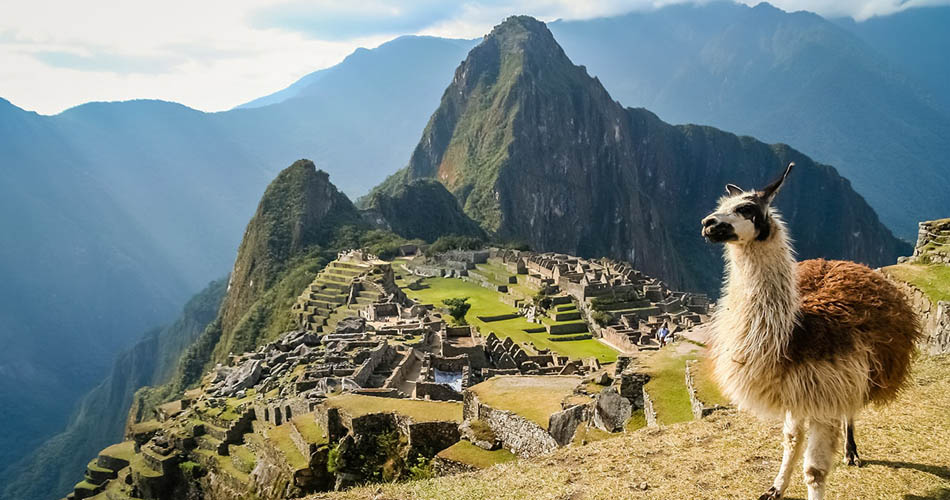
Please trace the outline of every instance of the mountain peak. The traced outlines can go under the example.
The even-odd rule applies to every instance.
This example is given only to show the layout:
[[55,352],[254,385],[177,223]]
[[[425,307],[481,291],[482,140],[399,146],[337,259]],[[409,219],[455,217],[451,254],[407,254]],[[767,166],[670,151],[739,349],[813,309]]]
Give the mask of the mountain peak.
[[521,15],[519,16],[510,16],[494,28],[485,38],[495,38],[499,40],[505,40],[522,41],[532,36],[540,36],[554,42],[553,36],[544,23],[530,16]]

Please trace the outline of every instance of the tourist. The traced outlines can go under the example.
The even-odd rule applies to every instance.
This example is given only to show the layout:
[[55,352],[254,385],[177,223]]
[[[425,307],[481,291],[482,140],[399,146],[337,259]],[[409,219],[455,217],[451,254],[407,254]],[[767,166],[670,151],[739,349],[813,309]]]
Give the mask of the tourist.
[[667,323],[664,323],[658,331],[657,334],[658,341],[660,342],[661,347],[666,345],[669,336],[669,341],[672,340],[669,329]]

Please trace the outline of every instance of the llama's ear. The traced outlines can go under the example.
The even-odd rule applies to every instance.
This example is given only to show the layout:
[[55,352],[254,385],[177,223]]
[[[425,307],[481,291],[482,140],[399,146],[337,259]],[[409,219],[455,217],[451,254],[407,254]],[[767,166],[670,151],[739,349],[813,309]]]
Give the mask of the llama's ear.
[[731,196],[733,196],[744,193],[742,189],[737,186],[733,184],[727,184],[725,187],[726,193]]
[[782,176],[761,190],[761,196],[767,204],[770,204],[778,193],[795,164],[794,162],[790,162],[787,167]]

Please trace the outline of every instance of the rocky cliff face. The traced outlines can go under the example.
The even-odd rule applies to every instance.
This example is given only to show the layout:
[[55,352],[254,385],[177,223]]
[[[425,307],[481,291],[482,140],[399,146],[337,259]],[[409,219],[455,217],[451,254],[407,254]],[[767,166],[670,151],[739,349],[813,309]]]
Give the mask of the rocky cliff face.
[[365,207],[364,216],[372,223],[380,225],[407,239],[420,239],[431,242],[444,235],[464,235],[484,238],[485,234],[478,224],[465,214],[455,197],[439,182],[429,179],[420,179],[399,185],[391,192],[373,191],[364,202]]
[[497,239],[527,241],[534,249],[627,259],[644,272],[662,277],[676,286],[714,291],[718,288],[722,265],[718,249],[703,243],[699,233],[699,220],[713,207],[727,181],[749,189],[764,184],[791,160],[800,166],[777,202],[790,224],[800,257],[846,258],[880,266],[911,250],[881,224],[873,210],[832,167],[820,165],[786,145],[769,145],[708,127],[667,125],[646,109],[623,109],[583,67],[572,64],[543,23],[528,17],[513,17],[496,27],[462,62],[404,171],[390,178],[380,189],[391,192],[400,181],[431,177],[441,182],[458,198],[465,212]]

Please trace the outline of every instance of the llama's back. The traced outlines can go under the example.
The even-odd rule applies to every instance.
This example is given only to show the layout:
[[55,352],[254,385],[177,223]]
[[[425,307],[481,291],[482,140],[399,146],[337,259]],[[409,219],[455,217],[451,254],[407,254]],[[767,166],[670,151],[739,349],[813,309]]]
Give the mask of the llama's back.
[[882,275],[862,265],[846,261],[829,261],[817,259],[800,262],[798,269],[798,279],[801,301],[800,323],[793,333],[789,348],[789,356],[793,359],[836,359],[860,352],[866,352],[869,359],[869,386],[868,401],[880,403],[890,400],[898,393],[908,378],[910,366],[920,332],[919,322],[903,293]]

